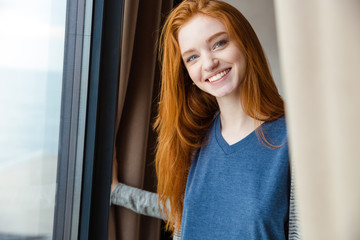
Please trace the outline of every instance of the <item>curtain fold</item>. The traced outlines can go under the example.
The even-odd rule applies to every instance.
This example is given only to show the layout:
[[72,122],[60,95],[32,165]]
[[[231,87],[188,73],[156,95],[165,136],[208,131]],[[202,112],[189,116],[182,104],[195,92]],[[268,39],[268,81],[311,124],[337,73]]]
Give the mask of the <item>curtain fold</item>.
[[302,233],[302,238],[307,240],[336,239],[356,240],[360,238],[360,183],[359,179],[360,161],[360,143],[358,139],[360,135],[360,65],[360,1],[356,0],[331,1],[299,1],[275,0],[275,4],[283,84],[285,94],[291,156],[295,173],[296,194]]
[[[115,145],[115,157],[118,163],[118,169],[119,181],[134,187],[156,192],[155,170],[153,165],[155,141],[156,137],[152,130],[153,119],[159,81],[156,44],[161,26],[161,17],[171,9],[173,1],[163,0],[144,1],[134,0],[124,0],[124,15],[122,39],[121,65],[120,69],[119,90],[117,122],[117,139]],[[110,211],[109,232],[109,240],[158,240],[160,236],[160,221],[153,218],[138,215],[124,208],[112,206]]]

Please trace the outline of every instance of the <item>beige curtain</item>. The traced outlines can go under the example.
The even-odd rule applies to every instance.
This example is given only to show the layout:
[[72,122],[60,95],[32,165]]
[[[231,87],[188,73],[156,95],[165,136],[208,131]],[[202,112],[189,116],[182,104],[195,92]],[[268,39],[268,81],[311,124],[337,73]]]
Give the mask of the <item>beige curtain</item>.
[[356,0],[307,0],[303,1],[287,0],[275,0],[276,13],[281,65],[285,93],[291,156],[295,170],[295,179],[297,200],[301,223],[302,239],[309,240],[335,239],[344,240],[360,240],[360,234],[360,90],[360,1]]
[[[156,43],[161,25],[161,17],[171,9],[173,1],[165,0],[124,0],[124,15],[119,90],[117,125],[116,158],[118,162],[119,181],[129,185],[150,191],[156,191],[155,173],[153,163],[153,156],[155,141],[155,137],[151,127],[153,120],[159,81]],[[158,240],[160,236],[160,221],[153,218],[138,215],[124,208],[111,206],[109,229],[109,239],[126,240]]]

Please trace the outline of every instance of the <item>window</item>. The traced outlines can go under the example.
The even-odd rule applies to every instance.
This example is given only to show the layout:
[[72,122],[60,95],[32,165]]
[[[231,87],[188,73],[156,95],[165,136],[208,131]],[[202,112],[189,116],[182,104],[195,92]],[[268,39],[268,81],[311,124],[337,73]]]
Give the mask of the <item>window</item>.
[[[0,239],[86,239],[98,236],[102,240],[107,233],[107,226],[114,134],[120,56],[122,12],[123,1],[106,1],[107,9],[103,0],[36,0],[32,1],[20,0],[5,0],[0,3],[0,146]],[[108,27],[103,31],[104,21]],[[102,109],[100,115],[98,109]]]
[[55,1],[41,0],[28,1],[24,0],[7,0],[0,3],[0,97],[0,144],[1,148],[0,155],[0,238],[21,238],[37,237],[41,239],[51,239],[53,229],[58,151],[63,63],[66,5],[66,0]]

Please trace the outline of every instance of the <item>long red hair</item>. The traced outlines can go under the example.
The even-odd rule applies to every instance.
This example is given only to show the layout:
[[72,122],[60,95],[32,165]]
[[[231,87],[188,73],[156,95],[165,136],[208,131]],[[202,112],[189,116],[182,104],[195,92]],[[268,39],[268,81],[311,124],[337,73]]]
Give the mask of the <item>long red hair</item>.
[[[165,213],[168,219],[167,224],[167,229],[176,230],[180,228],[186,183],[194,152],[205,143],[205,136],[212,123],[214,116],[219,109],[215,98],[194,86],[183,64],[177,38],[179,30],[186,23],[196,14],[202,14],[216,19],[224,24],[230,37],[235,40],[247,59],[246,73],[241,86],[241,101],[245,112],[257,121],[272,121],[284,115],[284,104],[271,75],[267,61],[260,43],[252,27],[242,14],[234,7],[224,2],[212,0],[185,0],[171,12],[165,22],[160,38],[159,52],[162,69],[162,76],[158,115],[154,127],[158,133],[158,141],[155,161],[158,180],[157,189],[160,203],[164,208]],[[266,140],[260,127],[257,135],[263,142],[271,144]],[[171,211],[165,207],[166,200],[170,201]]]

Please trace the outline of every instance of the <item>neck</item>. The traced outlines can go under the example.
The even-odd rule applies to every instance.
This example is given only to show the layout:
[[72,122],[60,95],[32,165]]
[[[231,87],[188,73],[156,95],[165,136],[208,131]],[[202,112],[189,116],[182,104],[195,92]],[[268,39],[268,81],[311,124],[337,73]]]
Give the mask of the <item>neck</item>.
[[222,127],[224,127],[242,125],[243,122],[247,122],[251,118],[247,115],[243,109],[240,99],[241,98],[236,98],[224,97],[222,98],[217,98],[218,105],[219,105],[221,121],[222,121]]
[[239,98],[233,99],[235,98],[219,98],[217,99],[220,111],[221,127],[221,132],[224,138],[230,145],[239,141],[245,137],[250,133],[256,128],[254,119],[247,115],[243,109],[241,102]]

